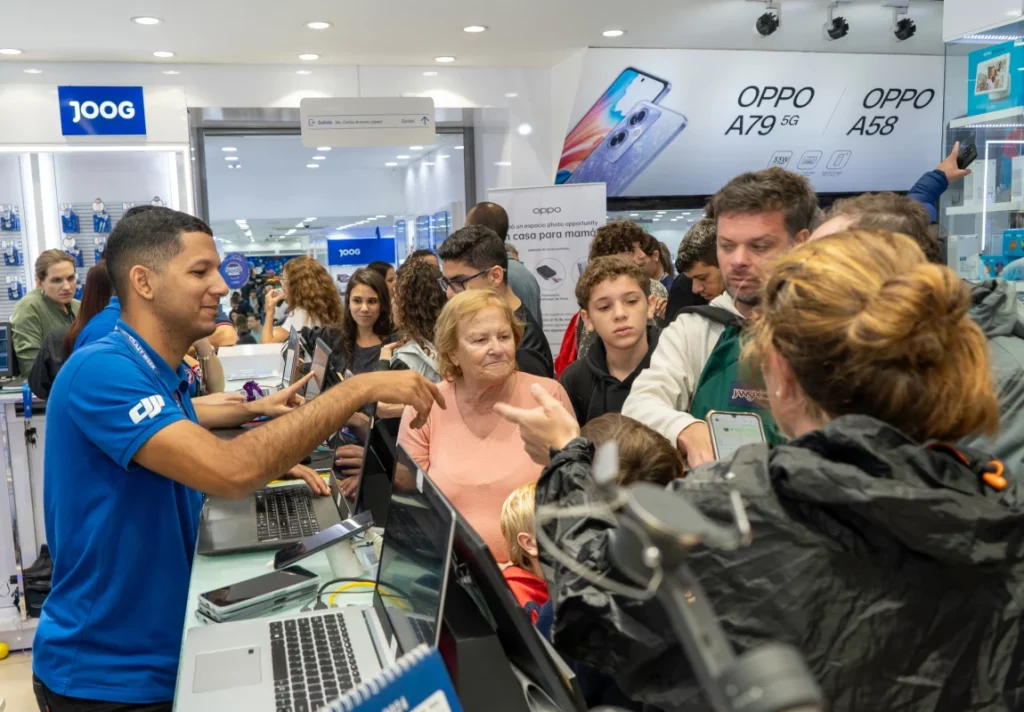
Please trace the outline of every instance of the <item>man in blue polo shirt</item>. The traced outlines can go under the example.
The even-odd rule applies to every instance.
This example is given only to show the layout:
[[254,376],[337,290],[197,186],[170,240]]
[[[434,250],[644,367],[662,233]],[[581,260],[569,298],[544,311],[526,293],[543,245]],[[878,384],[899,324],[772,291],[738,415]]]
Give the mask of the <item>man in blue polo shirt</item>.
[[[246,497],[295,465],[368,401],[402,402],[415,408],[419,427],[439,395],[432,384],[412,372],[369,374],[351,378],[302,407],[291,408],[297,386],[252,404],[233,406],[192,405],[182,359],[190,344],[213,333],[220,298],[227,294],[210,228],[199,219],[171,210],[153,210],[122,219],[111,234],[106,252],[108,270],[123,311],[113,332],[74,352],[58,374],[47,410],[47,426],[60,436],[46,440],[44,494],[47,539],[54,559],[52,590],[45,603],[34,643],[33,667],[35,693],[42,712],[170,711],[174,692],[189,581],[203,493],[234,498]],[[261,413],[279,417],[230,441],[220,440],[205,428],[236,426]],[[323,482],[311,475],[310,486],[324,490]]]

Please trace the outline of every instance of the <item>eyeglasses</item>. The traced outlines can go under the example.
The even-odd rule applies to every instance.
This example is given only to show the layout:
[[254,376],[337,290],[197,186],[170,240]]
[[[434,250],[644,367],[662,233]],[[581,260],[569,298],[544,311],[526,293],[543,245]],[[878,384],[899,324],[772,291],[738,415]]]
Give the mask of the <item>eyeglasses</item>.
[[464,278],[451,280],[444,277],[438,278],[438,283],[443,292],[447,292],[449,288],[455,293],[460,293],[466,290],[466,283],[476,278],[489,272],[493,267],[481,271],[477,273]]

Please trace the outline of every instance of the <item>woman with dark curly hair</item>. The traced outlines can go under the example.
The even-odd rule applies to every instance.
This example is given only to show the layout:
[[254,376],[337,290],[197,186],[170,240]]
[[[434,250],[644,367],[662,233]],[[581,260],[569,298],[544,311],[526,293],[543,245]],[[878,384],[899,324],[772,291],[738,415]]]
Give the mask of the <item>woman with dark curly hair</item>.
[[[274,290],[267,294],[265,303],[266,315],[261,337],[261,343],[281,343],[287,340],[291,328],[301,331],[305,327],[327,326],[341,322],[343,311],[341,301],[333,281],[325,268],[308,255],[289,260],[283,268],[283,290]],[[274,327],[274,312],[280,301],[288,301],[288,315],[281,326]]]
[[414,370],[435,383],[441,380],[436,361],[437,353],[433,342],[435,324],[447,301],[445,295],[438,287],[438,281],[442,276],[440,270],[431,263],[424,260],[409,260],[398,269],[395,286],[394,309],[395,324],[399,331],[400,340],[384,346],[375,370]]

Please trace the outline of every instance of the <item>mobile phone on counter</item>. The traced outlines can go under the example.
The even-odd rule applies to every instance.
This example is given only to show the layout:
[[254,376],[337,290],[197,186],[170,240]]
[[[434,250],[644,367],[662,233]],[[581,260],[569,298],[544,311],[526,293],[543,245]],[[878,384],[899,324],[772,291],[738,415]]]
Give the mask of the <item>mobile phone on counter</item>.
[[722,461],[727,460],[740,448],[749,444],[762,443],[766,441],[765,433],[760,416],[755,413],[739,413],[719,411],[710,411],[707,416],[712,443],[716,460]]
[[646,101],[656,103],[670,91],[671,84],[665,80],[633,67],[626,67],[592,106],[580,121],[566,136],[556,176],[556,184],[566,183],[577,169],[639,102]]
[[308,598],[314,594],[319,583],[319,575],[300,567],[295,566],[276,571],[200,594],[198,598],[198,611],[213,621],[222,622],[255,616],[272,609],[286,605],[291,602]]
[[274,561],[274,568],[279,570],[289,566],[298,561],[333,545],[344,541],[372,527],[374,523],[372,513],[368,510],[350,518],[280,550],[276,553]]

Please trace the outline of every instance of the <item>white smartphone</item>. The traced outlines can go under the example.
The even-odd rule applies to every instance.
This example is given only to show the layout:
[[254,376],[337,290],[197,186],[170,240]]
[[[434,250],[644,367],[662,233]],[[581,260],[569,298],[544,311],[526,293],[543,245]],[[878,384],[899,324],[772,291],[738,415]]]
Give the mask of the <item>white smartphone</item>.
[[293,566],[286,569],[270,573],[203,593],[199,595],[198,609],[214,621],[222,621],[237,617],[243,617],[265,607],[272,607],[293,600],[300,600],[315,593],[319,580],[319,575],[297,566]]
[[755,413],[739,413],[719,411],[710,411],[707,416],[712,443],[716,459],[720,461],[728,459],[742,446],[755,443],[762,443],[766,441],[766,437],[760,416]]

